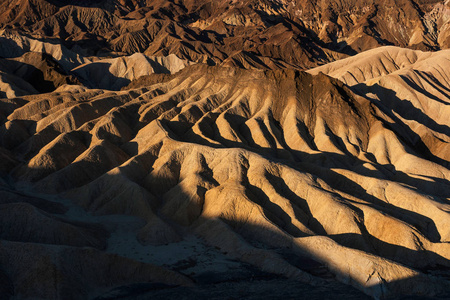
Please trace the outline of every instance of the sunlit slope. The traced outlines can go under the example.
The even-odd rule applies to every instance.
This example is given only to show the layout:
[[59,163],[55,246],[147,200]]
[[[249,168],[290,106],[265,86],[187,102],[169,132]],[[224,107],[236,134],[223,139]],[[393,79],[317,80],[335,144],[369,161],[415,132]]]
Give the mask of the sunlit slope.
[[392,47],[382,47],[308,71],[310,74],[324,73],[341,80],[351,87],[353,91],[368,98],[395,121],[396,125],[413,133],[412,136],[399,131],[400,135],[411,142],[418,149],[428,152],[428,157],[448,167],[448,163],[450,159],[450,121],[448,117],[450,113],[450,51],[428,52],[416,51]]
[[[369,99],[358,95],[340,81],[322,74],[314,75],[297,71],[266,71],[204,66],[200,64],[186,67],[174,76],[145,87],[117,92],[74,88],[36,96],[0,100],[2,155],[11,159],[2,169],[20,182],[18,187],[32,185],[34,190],[70,199],[90,212],[101,215],[131,215],[141,217],[146,223],[135,233],[140,243],[157,245],[179,241],[187,232],[194,233],[229,256],[263,270],[316,285],[324,280],[294,264],[292,257],[309,257],[322,263],[341,281],[354,286],[373,296],[404,295],[439,295],[447,286],[445,279],[429,275],[432,269],[448,268],[450,256],[449,179],[448,161],[445,155],[446,138],[436,138],[430,148],[408,123],[398,123],[399,118],[384,101],[389,98]],[[434,131],[433,124],[424,122],[423,130]],[[279,249],[283,249],[292,256],[281,255]],[[439,119],[434,119],[439,126],[447,126]]]

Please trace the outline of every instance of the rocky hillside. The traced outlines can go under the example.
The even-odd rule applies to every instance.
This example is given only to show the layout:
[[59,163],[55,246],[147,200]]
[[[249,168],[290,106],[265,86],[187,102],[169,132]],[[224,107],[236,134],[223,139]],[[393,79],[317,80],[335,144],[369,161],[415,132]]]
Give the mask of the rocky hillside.
[[186,0],[164,1],[108,0],[89,1],[39,0],[11,0],[0,3],[0,25],[16,34],[31,36],[38,39],[58,39],[68,48],[75,48],[83,53],[91,55],[144,53],[149,56],[163,56],[174,54],[183,59],[217,65],[227,59],[238,66],[252,60],[260,68],[272,68],[286,65],[301,68],[306,68],[384,45],[391,45],[426,50],[447,49],[450,44],[449,33],[450,1],[419,0],[381,1],[377,0],[313,1],[256,0],[236,1]]
[[[2,168],[17,180],[16,189],[26,188],[70,200],[91,214],[99,216],[130,215],[145,221],[135,232],[137,241],[143,246],[176,243],[192,233],[228,256],[262,271],[320,286],[322,277],[294,262],[293,257],[305,257],[316,262],[339,280],[375,297],[398,295],[439,295],[445,292],[445,278],[431,275],[437,268],[447,269],[450,265],[448,198],[450,172],[448,168],[448,120],[435,118],[446,105],[429,96],[428,111],[391,103],[381,96],[375,100],[355,93],[352,87],[323,74],[313,75],[299,71],[266,71],[194,65],[158,83],[119,92],[67,88],[54,93],[2,101],[3,125],[1,129],[1,145],[11,162]],[[33,213],[25,213],[31,224],[43,217],[52,218],[50,239],[36,234],[31,241],[28,233],[15,230],[23,218],[11,218],[2,235],[4,239],[30,243],[91,245],[114,252],[114,243],[94,227],[78,243],[75,236],[64,243],[63,227],[54,222],[74,223],[68,212],[56,218],[30,204],[26,204]],[[405,50],[383,47],[376,53],[381,57],[392,56]],[[410,51],[409,55],[418,57],[417,61],[385,76],[420,65],[423,53]],[[8,200],[3,208],[10,213],[18,210],[16,200]],[[367,61],[366,67],[386,63],[376,59]],[[69,230],[86,230],[87,225],[75,224]],[[403,85],[396,85],[395,95],[405,93]],[[424,122],[424,112],[436,121]],[[448,84],[439,88],[442,96]],[[364,54],[353,59],[364,61]],[[9,272],[19,267],[14,263]],[[395,281],[407,277],[401,284]],[[367,80],[373,73],[364,74]]]
[[0,233],[0,299],[225,299],[288,299],[302,297],[313,299],[450,298],[450,98],[449,1],[376,0],[312,1],[245,1],[29,0],[10,0],[0,3]]

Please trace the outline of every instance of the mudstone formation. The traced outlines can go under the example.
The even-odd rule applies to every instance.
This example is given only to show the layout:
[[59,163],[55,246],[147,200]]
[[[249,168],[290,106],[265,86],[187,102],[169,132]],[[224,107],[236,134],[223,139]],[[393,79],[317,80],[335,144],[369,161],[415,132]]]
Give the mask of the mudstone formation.
[[232,298],[269,299],[304,298],[325,299],[403,298],[422,297],[449,299],[450,287],[450,1],[422,0],[331,0],[327,1],[281,0],[141,0],[8,0],[0,2],[0,299],[160,299],[177,298],[221,299]]

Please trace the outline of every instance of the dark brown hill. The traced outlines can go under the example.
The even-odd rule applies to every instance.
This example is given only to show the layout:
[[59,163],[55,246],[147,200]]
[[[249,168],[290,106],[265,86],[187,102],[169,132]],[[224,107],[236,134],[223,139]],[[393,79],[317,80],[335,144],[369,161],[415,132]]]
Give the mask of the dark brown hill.
[[286,63],[302,69],[383,45],[393,45],[418,49],[441,49],[449,47],[449,3],[444,1],[387,0],[305,1],[297,0],[292,2],[260,0],[234,1],[191,1],[187,0],[171,1],[136,1],[130,0],[78,1],[14,0],[0,4],[0,23],[3,27],[12,28],[19,34],[25,33],[42,38],[57,38],[70,47],[76,44],[92,54],[105,53],[126,53],[143,52],[150,56],[175,54],[181,58],[213,64],[224,61],[238,51],[244,51],[263,60],[273,60],[273,66],[261,64],[257,67],[278,67]]

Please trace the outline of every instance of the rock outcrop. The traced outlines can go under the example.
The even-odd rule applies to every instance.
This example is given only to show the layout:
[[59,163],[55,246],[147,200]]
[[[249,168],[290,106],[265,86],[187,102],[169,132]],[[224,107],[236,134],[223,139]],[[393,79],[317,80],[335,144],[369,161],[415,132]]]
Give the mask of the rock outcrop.
[[[293,70],[276,71],[246,70],[197,64],[185,68],[171,77],[148,86],[120,91],[88,90],[52,93],[2,101],[5,120],[1,130],[2,147],[15,154],[13,177],[18,180],[17,188],[31,185],[33,190],[72,201],[96,216],[127,215],[138,217],[144,222],[132,232],[142,245],[160,245],[179,242],[189,233],[201,237],[206,243],[232,258],[263,271],[318,286],[323,280],[279,253],[279,248],[295,257],[307,257],[325,266],[340,281],[353,286],[376,298],[396,295],[444,295],[448,284],[445,278],[431,275],[437,269],[449,268],[450,240],[448,207],[450,174],[446,152],[448,133],[444,132],[430,144],[416,132],[416,122],[402,120],[391,106],[391,98],[381,96],[375,99],[363,94],[360,84],[349,86],[316,70],[311,70],[315,75]],[[403,49],[388,48],[378,50],[380,57],[390,57]],[[26,204],[31,213],[26,216],[38,220],[48,216]],[[436,133],[435,123],[422,122],[423,130],[431,135]],[[51,219],[68,225],[57,225],[58,231],[75,230],[70,222]],[[386,78],[400,71],[386,66]],[[76,230],[86,230],[96,235],[87,225],[78,224]],[[430,96],[428,102],[448,102],[448,97],[437,100]],[[395,85],[399,89],[391,92],[402,96],[403,85]],[[403,68],[421,65],[419,58]],[[432,55],[409,51],[406,56]],[[14,211],[14,203],[3,208]],[[443,129],[446,122],[435,119]],[[327,71],[340,69],[331,65]],[[350,73],[353,65],[346,61]],[[406,97],[403,101],[414,104]]]
[[165,0],[12,0],[0,2],[0,299],[70,299],[281,298],[322,299],[324,295],[337,299],[450,297],[450,49],[450,2],[433,0],[339,0],[321,1],[247,0],[243,1]]

